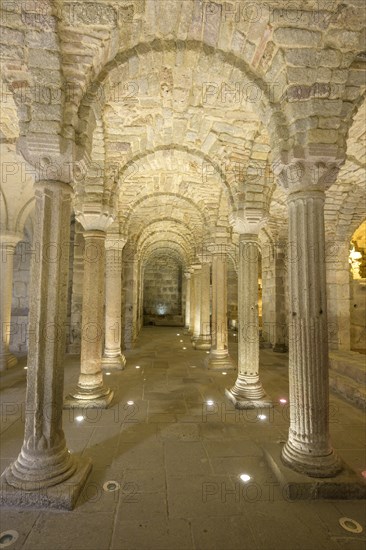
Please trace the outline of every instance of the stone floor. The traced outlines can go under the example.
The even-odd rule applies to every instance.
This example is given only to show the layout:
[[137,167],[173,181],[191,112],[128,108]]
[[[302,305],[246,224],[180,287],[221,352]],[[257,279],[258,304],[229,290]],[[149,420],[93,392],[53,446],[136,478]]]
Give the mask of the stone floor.
[[[366,550],[365,501],[288,501],[262,457],[261,445],[269,441],[278,442],[285,441],[288,424],[288,404],[280,404],[279,399],[288,398],[287,356],[261,349],[261,374],[265,388],[275,403],[273,412],[261,411],[268,416],[262,420],[255,411],[235,411],[224,397],[224,389],[234,383],[235,373],[208,372],[203,366],[205,352],[192,350],[189,337],[181,329],[153,327],[143,329],[136,349],[128,353],[126,371],[109,374],[105,379],[115,391],[113,406],[105,411],[86,410],[83,421],[76,420],[79,413],[64,410],[64,427],[69,448],[92,458],[95,466],[74,512],[1,510],[1,531],[16,530],[20,537],[6,548],[34,550],[128,550],[207,550],[311,550],[331,549]],[[1,472],[17,455],[22,443],[25,387],[25,363],[20,362],[19,366],[2,376],[1,455]],[[366,470],[365,447],[365,417],[361,411],[331,393],[331,431],[334,445],[344,459],[359,472]],[[78,357],[67,357],[65,373],[65,393],[76,383],[78,372]],[[355,535],[343,529],[338,522],[341,517],[351,517],[363,526],[363,532]],[[121,488],[113,492],[104,492],[103,485],[108,481],[117,481]],[[236,354],[235,336],[230,334],[232,357]],[[238,477],[244,472],[252,479],[246,485]],[[0,539],[0,548],[5,548],[6,540]]]

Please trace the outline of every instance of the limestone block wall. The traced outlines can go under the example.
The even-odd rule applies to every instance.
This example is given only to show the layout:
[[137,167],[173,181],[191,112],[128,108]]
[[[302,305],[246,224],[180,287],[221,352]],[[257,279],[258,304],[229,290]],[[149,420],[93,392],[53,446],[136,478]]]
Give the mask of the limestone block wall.
[[351,280],[351,287],[350,315],[351,321],[351,349],[356,351],[361,349],[366,350],[366,279],[362,279],[360,280]]
[[182,268],[175,260],[165,257],[156,259],[146,266],[144,274],[144,282],[143,305],[144,315],[150,316],[169,315],[182,315]]
[[10,351],[19,355],[26,355],[28,349],[27,330],[28,324],[29,302],[30,269],[32,256],[36,251],[32,249],[31,240],[29,235],[25,232],[25,237],[23,241],[19,242],[15,250],[14,261],[13,284],[11,330]]

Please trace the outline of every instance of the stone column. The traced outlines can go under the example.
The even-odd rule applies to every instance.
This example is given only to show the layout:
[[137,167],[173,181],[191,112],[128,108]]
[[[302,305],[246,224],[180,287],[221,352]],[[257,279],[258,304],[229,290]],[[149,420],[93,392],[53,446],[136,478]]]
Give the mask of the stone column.
[[201,329],[201,264],[197,264],[193,266],[194,271],[192,275],[193,279],[194,294],[194,298],[193,325],[193,331],[191,339],[193,343],[198,340],[200,335]]
[[112,235],[107,237],[105,245],[106,251],[106,269],[105,290],[106,294],[105,307],[105,342],[104,353],[102,361],[102,368],[107,369],[117,369],[122,370],[126,364],[126,360],[121,351],[121,312],[122,290],[122,251],[126,241],[117,236]]
[[136,344],[138,333],[138,328],[137,324],[138,320],[138,313],[137,309],[138,303],[139,279],[139,261],[136,257],[128,261],[125,271],[125,328],[124,326],[125,334],[125,345],[126,349],[130,350],[134,348]]
[[229,354],[228,347],[228,330],[227,307],[227,265],[225,253],[221,246],[212,252],[212,335],[211,350],[206,362],[209,369],[226,370],[235,368],[235,364]]
[[211,337],[210,314],[210,275],[211,267],[209,263],[203,262],[201,270],[201,279],[200,308],[200,334],[198,340],[194,344],[195,349],[204,350],[209,350],[211,347]]
[[331,477],[341,469],[340,461],[331,446],[329,434],[329,397],[327,311],[324,220],[325,185],[332,182],[337,170],[335,164],[325,165],[309,161],[293,163],[281,174],[281,180],[288,190],[289,238],[289,250],[288,254],[290,307],[289,336],[290,421],[288,440],[282,451],[282,458],[285,464],[297,471],[310,476],[321,477]]
[[1,325],[0,332],[0,372],[17,365],[17,358],[9,352],[9,347],[11,331],[11,314],[12,302],[13,280],[13,269],[15,249],[18,242],[22,239],[22,235],[10,232],[6,232],[0,235],[0,251],[1,255],[0,272],[0,321]]
[[242,215],[232,219],[235,230],[240,234],[239,241],[238,288],[238,376],[234,386],[230,390],[226,390],[227,397],[240,409],[253,408],[271,407],[272,403],[264,391],[259,375],[259,330],[258,307],[258,263],[260,250],[259,245],[259,231],[265,221],[262,212],[248,209]]
[[75,222],[74,247],[74,255],[72,279],[71,311],[70,322],[70,342],[66,351],[71,354],[80,354],[81,348],[81,314],[82,310],[83,280],[84,250],[84,241],[82,228],[79,222]]
[[191,302],[190,298],[191,282],[191,273],[187,270],[184,274],[186,282],[185,304],[185,329],[189,331],[190,323],[190,314]]
[[191,276],[189,281],[190,285],[190,313],[189,330],[189,334],[193,334],[194,325],[195,311],[195,299],[196,301],[195,293],[194,272],[193,268],[190,269]]
[[101,366],[105,324],[104,315],[105,280],[105,251],[106,229],[113,220],[110,216],[81,214],[78,219],[84,228],[84,238],[85,242],[84,259],[83,297],[82,318],[81,357],[81,368],[77,387],[65,400],[65,408],[83,408],[88,407],[107,408],[113,399],[113,392],[104,384]]
[[41,182],[36,185],[36,208],[34,242],[38,244],[42,253],[33,259],[31,285],[29,323],[29,345],[24,442],[17,460],[9,466],[1,476],[1,502],[14,505],[72,509],[89,473],[91,466],[89,460],[72,456],[67,448],[62,427],[62,407],[64,374],[63,363],[66,338],[66,321],[71,203],[71,187],[65,183],[55,182]]
[[285,251],[283,245],[275,244],[274,271],[274,301],[273,299],[274,310],[273,351],[277,353],[286,353],[288,350],[288,329],[287,325],[285,283],[286,268],[285,261]]

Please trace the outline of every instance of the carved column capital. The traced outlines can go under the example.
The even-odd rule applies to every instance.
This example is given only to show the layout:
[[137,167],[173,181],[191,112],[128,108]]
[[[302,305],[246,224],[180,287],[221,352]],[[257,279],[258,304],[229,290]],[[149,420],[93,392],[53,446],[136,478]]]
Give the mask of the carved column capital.
[[107,232],[106,231],[112,224],[115,218],[115,212],[111,207],[95,203],[86,203],[80,206],[80,209],[75,209],[75,214],[76,218],[81,224],[86,231],[94,230]]
[[267,221],[267,217],[262,209],[250,208],[245,208],[234,213],[230,215],[229,222],[232,226],[235,232],[239,233],[240,235],[249,234],[259,234],[260,230],[264,227]]
[[343,160],[330,157],[328,158],[319,158],[315,156],[307,156],[303,158],[289,157],[286,162],[282,159],[275,162],[273,166],[273,170],[278,179],[279,184],[290,193],[320,191],[325,192],[336,180]]

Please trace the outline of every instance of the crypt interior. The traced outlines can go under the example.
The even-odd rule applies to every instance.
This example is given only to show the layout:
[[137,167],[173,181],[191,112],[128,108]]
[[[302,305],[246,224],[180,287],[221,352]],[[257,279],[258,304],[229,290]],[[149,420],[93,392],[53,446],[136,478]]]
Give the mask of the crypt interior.
[[0,241],[1,245],[1,338],[0,357],[1,409],[0,548],[72,550],[278,550],[363,550],[366,545],[366,460],[365,447],[366,363],[366,12],[363,0],[226,1],[178,0],[48,0],[4,2],[0,11],[1,143]]

